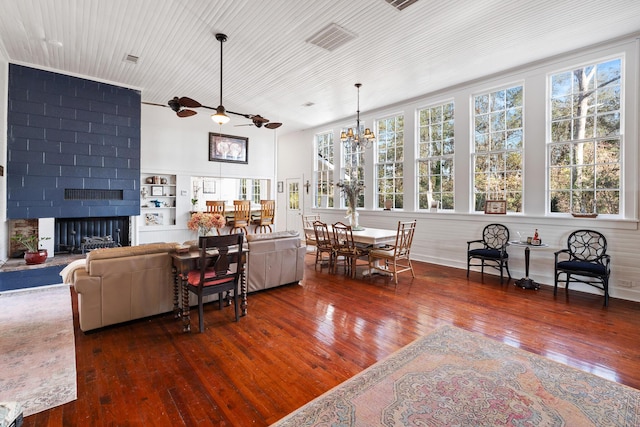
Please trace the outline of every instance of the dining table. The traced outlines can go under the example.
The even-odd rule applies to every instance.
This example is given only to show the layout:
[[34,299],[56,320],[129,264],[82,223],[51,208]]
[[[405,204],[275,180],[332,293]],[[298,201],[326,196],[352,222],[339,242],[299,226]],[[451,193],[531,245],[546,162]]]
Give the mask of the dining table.
[[[187,332],[190,331],[190,317],[189,294],[187,283],[187,278],[189,271],[197,268],[197,262],[200,256],[200,252],[196,248],[184,253],[172,252],[171,254],[174,277],[174,305],[173,309],[175,318],[182,318],[183,327],[183,331]],[[249,251],[245,248],[243,251],[244,258],[240,284],[241,302],[241,316],[247,316],[247,285],[244,265],[246,262],[246,255]],[[214,257],[218,255],[217,250],[207,251],[207,255]],[[233,253],[234,249],[230,247],[229,253]],[[236,247],[235,252],[238,252]]]
[[[352,229],[353,241],[363,246],[369,248],[373,248],[395,243],[397,235],[397,229],[385,229],[377,228],[363,227],[360,229]],[[363,276],[375,274],[382,274],[387,275],[388,273],[380,269],[374,268],[363,271]],[[305,227],[303,231],[313,233],[316,231],[311,227]],[[333,235],[332,225],[328,223],[329,232]]]

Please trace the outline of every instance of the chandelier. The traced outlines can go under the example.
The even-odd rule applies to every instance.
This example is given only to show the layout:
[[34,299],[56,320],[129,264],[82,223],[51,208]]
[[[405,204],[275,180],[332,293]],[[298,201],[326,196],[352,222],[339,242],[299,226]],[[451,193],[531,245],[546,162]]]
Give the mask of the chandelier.
[[371,148],[375,139],[375,136],[372,131],[368,128],[364,129],[364,134],[361,134],[360,122],[359,113],[360,113],[359,106],[359,91],[362,84],[360,83],[356,83],[355,86],[357,89],[357,116],[355,132],[353,128],[349,128],[346,132],[341,132],[341,141],[345,143],[366,148]]

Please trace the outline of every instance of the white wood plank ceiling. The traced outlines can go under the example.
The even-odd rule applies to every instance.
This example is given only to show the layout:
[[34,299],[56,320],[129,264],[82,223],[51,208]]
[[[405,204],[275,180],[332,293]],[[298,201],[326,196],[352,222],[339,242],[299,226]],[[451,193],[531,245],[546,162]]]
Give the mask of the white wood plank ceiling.
[[[11,62],[93,78],[141,90],[143,101],[164,104],[174,96],[187,96],[214,107],[219,104],[220,46],[214,33],[227,33],[223,59],[223,103],[228,110],[262,115],[285,124],[278,132],[289,132],[355,116],[356,102],[355,82],[362,82],[360,108],[365,112],[517,66],[621,36],[640,33],[640,0],[419,0],[400,11],[383,0],[0,0],[0,54]],[[333,50],[326,50],[306,41],[333,23],[353,38]],[[136,64],[125,60],[128,54],[139,58]]]

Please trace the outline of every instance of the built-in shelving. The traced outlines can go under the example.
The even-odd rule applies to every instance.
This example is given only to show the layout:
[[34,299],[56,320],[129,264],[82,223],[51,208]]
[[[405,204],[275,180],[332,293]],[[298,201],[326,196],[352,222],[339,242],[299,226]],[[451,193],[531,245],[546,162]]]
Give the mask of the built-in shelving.
[[144,228],[157,228],[169,226],[174,226],[176,223],[176,175],[146,173],[148,174],[142,174],[140,183],[141,193],[140,201],[141,205],[140,226]]

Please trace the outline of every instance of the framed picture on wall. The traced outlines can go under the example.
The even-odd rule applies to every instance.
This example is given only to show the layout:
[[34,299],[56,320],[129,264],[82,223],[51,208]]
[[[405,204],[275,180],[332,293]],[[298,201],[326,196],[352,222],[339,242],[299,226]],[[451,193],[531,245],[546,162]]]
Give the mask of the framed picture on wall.
[[277,192],[279,193],[283,193],[284,189],[284,185],[283,181],[278,181],[277,184]]
[[209,133],[209,161],[228,162],[248,164],[248,138],[237,136],[213,133]]

